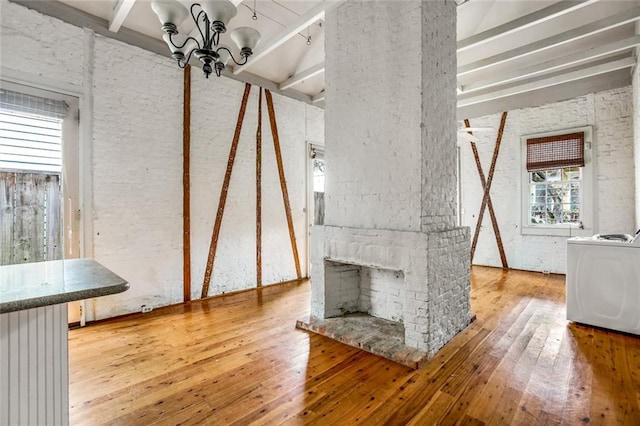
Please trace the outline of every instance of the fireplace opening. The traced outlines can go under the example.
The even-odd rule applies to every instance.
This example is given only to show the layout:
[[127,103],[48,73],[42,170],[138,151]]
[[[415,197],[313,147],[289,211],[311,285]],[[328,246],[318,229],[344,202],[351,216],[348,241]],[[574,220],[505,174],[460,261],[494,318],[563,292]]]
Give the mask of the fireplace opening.
[[405,277],[402,271],[367,266],[341,263],[325,259],[325,273],[327,296],[334,299],[329,305],[334,307],[329,317],[335,317],[357,313],[363,314],[403,324],[404,316],[404,293]]

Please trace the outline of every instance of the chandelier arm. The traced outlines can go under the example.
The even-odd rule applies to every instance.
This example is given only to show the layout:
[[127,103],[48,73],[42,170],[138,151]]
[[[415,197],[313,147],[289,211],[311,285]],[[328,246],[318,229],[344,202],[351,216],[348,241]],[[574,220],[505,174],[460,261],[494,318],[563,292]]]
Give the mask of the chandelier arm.
[[200,44],[196,38],[192,37],[191,36],[186,39],[183,44],[179,46],[174,43],[172,39],[173,34],[169,34],[169,39],[174,48],[179,49],[180,49],[184,48],[189,40],[193,40],[196,44],[198,47],[199,50],[200,48]]
[[[212,43],[213,43],[212,47],[215,48],[218,46],[221,33],[214,31],[214,33],[212,37]],[[226,50],[228,50],[227,48]]]
[[192,55],[195,50],[196,49],[192,49],[189,53],[185,60],[184,58],[182,64],[180,60],[178,60],[178,62],[179,68],[184,69],[188,64]]
[[247,63],[248,57],[244,56],[244,61],[240,62],[237,61],[230,50],[226,47],[223,46],[216,48],[216,52],[223,50],[227,51],[229,54],[231,59],[238,65],[243,65]]
[[[203,40],[206,42],[206,40],[205,36],[202,31],[199,24],[200,17],[204,14],[206,18],[206,13],[202,10],[197,14],[197,17],[194,13],[194,7],[196,6],[201,7],[199,3],[193,3],[190,8],[190,12],[195,25],[199,32]],[[206,22],[205,20],[205,24],[206,26]]]
[[205,23],[205,32],[203,37],[204,43],[204,49],[211,49],[213,40],[215,36],[215,31],[213,31],[213,35],[211,34],[212,30],[211,27],[210,22],[207,15],[205,14],[203,18],[203,22]]

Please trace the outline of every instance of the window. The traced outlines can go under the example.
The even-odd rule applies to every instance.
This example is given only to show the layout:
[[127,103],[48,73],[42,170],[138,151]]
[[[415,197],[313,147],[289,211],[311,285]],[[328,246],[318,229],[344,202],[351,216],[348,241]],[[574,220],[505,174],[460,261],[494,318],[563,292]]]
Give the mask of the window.
[[522,136],[523,154],[522,203],[522,234],[569,236],[593,234],[593,193],[592,177],[593,161],[590,155],[591,151],[592,135],[591,126],[557,132]]
[[529,220],[531,225],[581,224],[581,172],[581,167],[567,167],[569,168],[541,170],[529,173]]
[[22,263],[79,256],[78,185],[78,98],[44,89],[29,86],[15,82],[0,80],[0,193],[0,211],[4,212],[7,221],[0,231],[0,264]]

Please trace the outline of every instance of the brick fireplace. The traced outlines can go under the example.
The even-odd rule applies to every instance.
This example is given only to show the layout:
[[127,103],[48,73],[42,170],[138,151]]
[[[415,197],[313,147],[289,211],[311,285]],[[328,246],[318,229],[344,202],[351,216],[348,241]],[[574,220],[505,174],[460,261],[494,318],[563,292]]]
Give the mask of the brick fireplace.
[[402,1],[345,2],[327,15],[325,28],[326,62],[325,143],[326,178],[325,193],[325,225],[312,228],[311,240],[311,316],[298,322],[299,327],[311,330],[413,367],[419,366],[469,323],[469,228],[456,227],[456,9],[454,1]]

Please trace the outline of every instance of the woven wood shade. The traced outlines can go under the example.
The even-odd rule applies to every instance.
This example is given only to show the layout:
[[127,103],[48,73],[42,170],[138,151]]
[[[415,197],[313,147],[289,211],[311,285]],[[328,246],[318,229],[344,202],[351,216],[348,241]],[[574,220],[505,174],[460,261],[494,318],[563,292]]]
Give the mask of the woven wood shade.
[[584,158],[584,132],[577,132],[568,134],[537,138],[527,139],[527,170],[531,171],[553,169],[568,167],[582,167],[585,165]]

